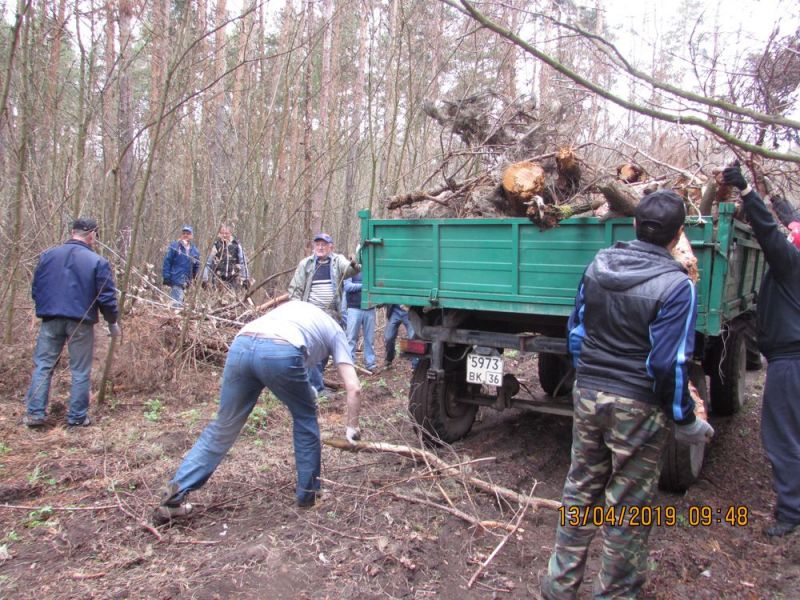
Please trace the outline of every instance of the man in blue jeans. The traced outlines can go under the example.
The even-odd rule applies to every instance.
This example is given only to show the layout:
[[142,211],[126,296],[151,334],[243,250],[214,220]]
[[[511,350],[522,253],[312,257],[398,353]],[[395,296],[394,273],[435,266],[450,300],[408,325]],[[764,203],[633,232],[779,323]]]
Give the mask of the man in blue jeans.
[[347,306],[346,315],[346,331],[352,357],[354,361],[360,331],[363,331],[364,346],[363,353],[366,370],[372,371],[376,370],[376,359],[374,350],[375,318],[375,308],[361,309],[362,283],[362,274],[359,273],[345,280],[344,285],[345,298]]
[[224,368],[219,408],[216,419],[206,427],[162,493],[161,504],[155,511],[154,520],[160,524],[189,513],[192,506],[185,501],[187,493],[204,486],[235,441],[264,388],[268,388],[291,412],[293,423],[293,439],[297,476],[296,503],[301,509],[313,506],[320,488],[321,445],[316,402],[317,394],[309,380],[309,368],[331,354],[347,391],[346,438],[351,444],[359,439],[360,384],[352,361],[344,332],[335,320],[317,307],[303,301],[289,301],[242,328],[231,345]]
[[85,426],[91,423],[88,413],[94,334],[94,325],[98,320],[98,312],[102,313],[112,336],[122,335],[117,323],[118,313],[116,290],[109,262],[91,249],[98,235],[98,224],[94,219],[80,218],[73,222],[70,240],[43,253],[36,268],[32,285],[32,295],[36,309],[36,316],[42,319],[34,353],[34,369],[31,383],[26,396],[27,413],[23,421],[29,428],[44,426],[53,370],[66,343],[69,351],[69,364],[72,378],[67,422],[68,426]]
[[169,245],[166,251],[162,267],[163,284],[170,287],[170,296],[173,300],[172,308],[180,308],[183,304],[186,290],[198,276],[200,265],[200,254],[198,249],[192,241],[193,237],[193,228],[189,225],[183,225],[181,232],[181,237]]
[[[407,338],[410,339],[414,337],[414,331],[409,321],[408,311],[400,305],[394,304],[386,305],[386,312],[387,322],[384,332],[385,354],[385,368],[390,367],[396,355],[396,340],[399,332],[399,328],[401,324],[405,327]],[[418,359],[412,359],[412,366],[416,366]]]

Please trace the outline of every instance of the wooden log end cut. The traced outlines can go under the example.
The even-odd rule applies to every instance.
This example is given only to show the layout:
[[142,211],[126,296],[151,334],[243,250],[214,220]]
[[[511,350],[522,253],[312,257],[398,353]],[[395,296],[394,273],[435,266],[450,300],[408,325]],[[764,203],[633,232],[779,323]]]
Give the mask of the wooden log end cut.
[[515,212],[520,215],[525,214],[524,203],[528,202],[536,195],[540,194],[545,186],[545,174],[543,168],[537,163],[529,161],[522,161],[509,166],[504,170],[502,178],[502,186],[508,200]]

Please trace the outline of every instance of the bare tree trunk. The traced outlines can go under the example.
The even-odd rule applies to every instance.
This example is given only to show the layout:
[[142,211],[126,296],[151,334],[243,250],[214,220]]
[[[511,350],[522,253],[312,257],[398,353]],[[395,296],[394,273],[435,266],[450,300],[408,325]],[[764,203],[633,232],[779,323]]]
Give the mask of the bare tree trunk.
[[2,81],[0,99],[0,173],[5,173],[5,140],[6,124],[8,120],[8,99],[11,86],[11,80],[20,38],[20,31],[23,24],[24,16],[30,7],[30,0],[18,0],[14,24],[10,29],[9,44],[5,72]]
[[130,247],[131,233],[133,226],[134,192],[135,180],[134,182],[133,115],[131,60],[133,51],[131,32],[133,11],[133,0],[119,0],[119,51],[118,92],[118,132],[117,142],[118,162],[117,179],[119,191],[117,229],[119,254],[126,258]]
[[357,221],[353,216],[351,210],[348,216],[348,209],[358,194],[357,179],[357,162],[361,141],[361,131],[364,99],[365,95],[366,61],[366,54],[367,30],[368,24],[366,12],[361,10],[359,20],[359,46],[358,51],[357,74],[353,89],[353,104],[351,110],[352,116],[348,147],[348,153],[345,173],[344,196],[345,200],[343,211],[342,228],[345,239],[349,239],[351,233],[351,223],[358,227]]
[[[79,0],[75,0],[75,33],[80,55],[78,105],[78,112],[77,116],[78,128],[76,143],[74,188],[72,192],[72,215],[78,215],[81,211],[81,207],[84,203],[83,192],[83,186],[85,174],[86,148],[88,132],[93,113],[92,109],[86,106],[89,102],[88,91],[92,89],[94,81],[94,73],[95,67],[93,50],[87,55],[82,35],[82,28],[78,22],[79,18],[78,4]],[[94,11],[90,11],[90,17],[94,20]]]
[[103,206],[101,212],[106,223],[110,224],[109,230],[116,226],[116,203],[107,201],[111,197],[115,197],[117,193],[116,165],[117,161],[115,147],[116,134],[115,103],[116,86],[111,84],[116,72],[117,64],[115,41],[117,37],[115,24],[116,18],[113,4],[108,2],[105,6],[104,31],[104,82],[101,98],[102,108],[101,125],[102,147],[102,171],[104,175],[102,199]]
[[[516,78],[517,66],[516,64],[518,51],[516,46],[512,44],[503,44],[501,47],[503,53],[500,64],[501,86],[505,93],[509,99],[515,99],[517,95],[517,89]],[[505,8],[505,20],[510,23],[510,30],[516,32],[518,28],[519,12],[515,6],[515,0],[510,0]]]
[[379,185],[381,196],[387,196],[393,194],[396,189],[396,185],[389,181],[390,177],[389,169],[393,158],[393,151],[395,140],[399,93],[397,87],[397,78],[399,70],[400,56],[400,38],[401,34],[398,15],[399,7],[399,0],[390,0],[389,31],[390,47],[389,54],[386,60],[387,67],[385,77],[387,83],[386,100],[383,117],[383,130],[382,143],[384,147],[384,154],[382,158],[379,180]]
[[307,204],[304,213],[304,239],[310,239],[315,229],[320,227],[321,215],[314,203],[314,166],[312,158],[312,148],[313,138],[312,131],[313,123],[312,104],[311,100],[313,72],[313,36],[314,14],[314,0],[307,0],[305,7],[305,64],[303,86],[303,167],[302,179],[303,201]]
[[17,175],[15,179],[13,213],[13,229],[11,239],[10,273],[8,274],[9,290],[6,300],[6,316],[4,342],[9,345],[14,342],[13,331],[15,304],[17,293],[17,276],[21,260],[23,221],[23,199],[28,168],[29,137],[31,116],[30,85],[31,38],[30,34],[31,20],[31,14],[20,0],[18,7],[18,14],[23,15],[24,22],[22,32],[22,57],[20,68],[22,75],[22,87],[20,124],[17,149],[18,163]]

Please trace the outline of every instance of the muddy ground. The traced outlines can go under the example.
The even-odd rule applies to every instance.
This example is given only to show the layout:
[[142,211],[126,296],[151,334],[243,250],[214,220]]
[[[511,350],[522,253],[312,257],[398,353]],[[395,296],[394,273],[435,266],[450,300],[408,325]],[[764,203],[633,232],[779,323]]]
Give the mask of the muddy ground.
[[[0,359],[0,598],[389,598],[531,598],[549,557],[558,515],[552,510],[528,511],[515,532],[481,530],[442,509],[449,502],[474,518],[515,524],[519,509],[405,458],[387,454],[355,454],[323,447],[324,500],[311,510],[295,509],[291,424],[286,410],[273,399],[263,398],[233,450],[206,486],[191,496],[196,512],[182,524],[155,528],[148,524],[159,490],[215,411],[221,367],[200,360],[175,358],[171,324],[136,315],[127,322],[125,339],[116,357],[113,392],[103,406],[92,403],[97,425],[74,431],[65,429],[63,416],[70,378],[64,364],[58,368],[51,393],[51,417],[44,431],[31,431],[21,425],[35,326],[27,326]],[[800,535],[773,542],[761,533],[774,508],[769,469],[759,440],[759,410],[764,370],[748,373],[746,406],[739,416],[711,419],[717,431],[700,481],[684,495],[658,493],[657,505],[676,508],[677,524],[652,529],[646,598],[797,598],[800,588]],[[513,411],[500,413],[483,408],[469,437],[437,453],[451,464],[470,462],[471,474],[518,491],[558,500],[569,463],[571,424],[568,418]],[[406,411],[410,366],[400,359],[394,367],[364,378],[363,427],[367,439],[412,445],[418,444]],[[688,520],[689,506],[708,506],[723,511],[732,505],[748,507],[748,524],[692,526]],[[343,435],[343,393],[320,402],[322,437]],[[99,327],[94,379],[98,379],[108,344]],[[597,556],[596,542],[581,597],[589,597]],[[470,588],[468,584],[483,563],[488,562]],[[525,359],[524,371],[534,372],[532,359]]]

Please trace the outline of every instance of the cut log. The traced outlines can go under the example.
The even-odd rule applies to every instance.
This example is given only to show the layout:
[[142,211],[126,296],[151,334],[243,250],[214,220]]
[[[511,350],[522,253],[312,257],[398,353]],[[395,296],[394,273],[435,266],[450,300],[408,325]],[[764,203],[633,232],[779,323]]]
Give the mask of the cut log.
[[573,204],[549,205],[535,200],[528,208],[526,212],[527,217],[542,230],[554,227],[562,220],[571,217],[600,208],[605,202],[602,198],[597,198],[592,200]]
[[707,216],[712,214],[712,207],[717,195],[717,184],[713,177],[708,180],[703,192],[699,208],[700,214],[703,216]]
[[705,402],[694,384],[691,381],[687,383],[690,395],[694,401],[695,405],[694,414],[695,412],[696,417],[706,421],[708,420],[708,415],[705,406]]
[[543,191],[545,184],[545,173],[542,167],[537,162],[523,161],[511,165],[504,170],[502,178],[502,186],[509,203],[510,216],[525,216],[528,202]]
[[283,294],[266,302],[260,305],[255,308],[256,312],[259,312],[267,310],[285,302],[289,300],[289,294]]
[[391,210],[415,203],[416,202],[429,199],[429,195],[423,191],[417,191],[409,193],[393,196],[387,199],[387,208]]
[[633,163],[627,163],[619,166],[617,169],[617,177],[621,182],[628,183],[634,183],[642,181],[646,178],[646,173],[640,166]]
[[690,242],[685,233],[682,233],[676,246],[672,249],[671,253],[674,259],[684,266],[688,273],[690,279],[696,284],[699,279],[699,273],[697,265],[697,259],[693,252]]
[[633,216],[637,207],[641,197],[637,195],[625,184],[615,181],[611,181],[599,186],[600,191],[606,199],[612,212],[622,215]]
[[556,153],[556,164],[558,175],[556,185],[559,190],[564,196],[569,197],[578,190],[581,178],[581,167],[577,156],[572,148],[561,148]]

